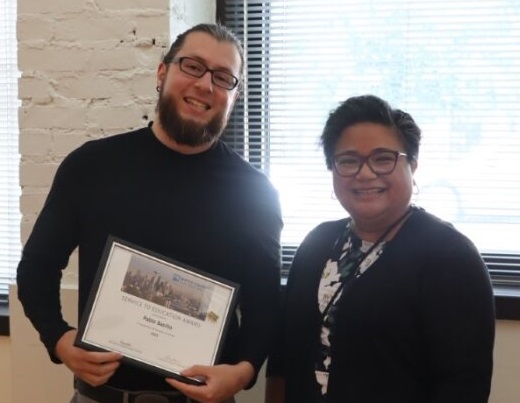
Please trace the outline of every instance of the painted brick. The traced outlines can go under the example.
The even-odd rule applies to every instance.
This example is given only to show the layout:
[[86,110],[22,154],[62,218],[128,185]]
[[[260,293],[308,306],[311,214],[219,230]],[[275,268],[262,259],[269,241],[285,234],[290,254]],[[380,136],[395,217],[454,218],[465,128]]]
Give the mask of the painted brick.
[[34,97],[43,98],[49,98],[53,92],[51,85],[48,78],[44,77],[22,77],[18,83],[19,99],[29,99]]
[[101,107],[99,108],[89,108],[88,113],[89,121],[95,126],[106,128],[116,128],[121,127],[121,123],[124,122],[125,126],[136,127],[142,126],[142,119],[144,115],[149,115],[150,111],[154,109],[154,105],[144,106],[134,105],[119,105],[108,108]]
[[33,48],[23,45],[20,45],[18,54],[19,64],[25,70],[48,71],[72,71],[83,70],[91,57],[93,51],[88,49],[76,48],[58,48],[54,47],[42,48]]
[[76,14],[55,23],[56,34],[55,39],[69,41],[73,42],[76,41],[86,42],[113,39],[124,39],[131,40],[134,36],[134,30],[135,24],[134,19],[125,14],[114,16],[110,16],[95,14],[88,16],[81,14]]
[[65,77],[58,81],[56,88],[56,92],[61,96],[65,98],[72,99],[108,98],[112,98],[121,93],[123,97],[127,97],[124,101],[128,101],[129,93],[125,82],[115,79],[109,75],[102,76],[91,73],[69,77]]
[[20,137],[19,141],[20,147],[20,153],[25,156],[45,156],[49,154],[51,150],[52,144],[52,136],[49,131],[37,129],[35,130],[25,130],[20,133]]
[[50,187],[59,163],[53,162],[26,161],[21,163],[20,168],[20,183],[22,187]]
[[22,209],[23,219],[23,220],[20,226],[20,236],[22,244],[25,244],[33,228],[35,220],[37,216],[35,213],[31,214],[26,214]]
[[54,36],[53,20],[39,15],[24,15],[26,16],[19,17],[17,23],[17,37],[19,41],[36,40],[44,40],[48,41]]
[[20,129],[33,128],[45,128],[49,129],[64,128],[79,128],[84,127],[85,121],[86,107],[77,105],[63,106],[57,106],[52,104],[45,106],[39,106],[39,105],[21,108],[19,114]]
[[111,49],[104,49],[96,51],[92,56],[87,69],[93,71],[116,70],[128,70],[140,67],[147,68],[155,67],[156,63],[157,57],[155,52],[147,52],[147,49],[137,49],[134,47],[118,47]]
[[20,198],[20,210],[24,215],[29,214],[38,214],[41,210],[47,196],[47,192],[44,192],[40,190],[40,192],[33,192],[25,191]]
[[124,10],[135,9],[156,9],[165,10],[165,4],[167,7],[167,3],[163,0],[127,0],[123,1],[119,0],[97,0],[96,3],[98,7],[102,10]]
[[17,7],[19,17],[23,17],[25,14],[42,15],[59,13],[57,14],[76,13],[87,10],[92,8],[90,0],[44,0],[46,1],[38,0],[19,0]]
[[162,37],[169,41],[169,33],[163,29],[160,29],[160,27],[167,27],[169,20],[169,15],[166,13],[160,13],[162,14],[150,15],[139,15],[134,18],[133,21],[135,25],[135,33],[137,37],[152,37],[150,38]]
[[69,132],[67,133],[62,133],[54,134],[54,139],[53,154],[58,157],[62,158],[69,154],[73,150],[77,148],[83,144],[87,141],[93,139],[88,136],[84,134],[74,133]]
[[134,97],[142,96],[143,97],[152,98],[154,103],[156,100],[158,95],[156,91],[157,82],[156,81],[156,71],[154,70],[149,72],[143,71],[135,74],[126,84],[130,94]]

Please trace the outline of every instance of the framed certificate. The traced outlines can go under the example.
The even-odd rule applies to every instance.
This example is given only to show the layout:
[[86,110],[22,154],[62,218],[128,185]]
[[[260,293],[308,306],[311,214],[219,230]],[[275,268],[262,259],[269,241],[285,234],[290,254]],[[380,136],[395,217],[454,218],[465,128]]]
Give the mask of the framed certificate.
[[229,321],[235,308],[239,285],[136,246],[110,235],[107,241],[103,256],[84,312],[78,328],[75,345],[92,351],[113,351],[122,354],[124,360],[168,377],[172,377],[188,383],[199,384],[204,381],[180,376],[182,370],[195,364],[213,365],[218,359]]

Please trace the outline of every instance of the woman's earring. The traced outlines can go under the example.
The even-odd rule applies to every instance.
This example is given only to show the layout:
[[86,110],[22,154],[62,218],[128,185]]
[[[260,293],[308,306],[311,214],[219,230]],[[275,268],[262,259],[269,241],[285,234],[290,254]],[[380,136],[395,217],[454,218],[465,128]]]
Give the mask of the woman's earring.
[[160,92],[160,86],[158,86],[160,85],[156,86],[156,91],[159,92]]
[[414,178],[413,183],[412,194],[416,196],[420,193],[420,191],[419,187],[416,182]]

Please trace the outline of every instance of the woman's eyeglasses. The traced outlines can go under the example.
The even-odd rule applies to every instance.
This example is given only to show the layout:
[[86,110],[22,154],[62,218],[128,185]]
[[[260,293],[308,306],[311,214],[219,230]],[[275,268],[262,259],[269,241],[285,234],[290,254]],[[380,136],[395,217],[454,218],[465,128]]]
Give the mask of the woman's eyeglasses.
[[375,175],[386,175],[392,173],[396,166],[398,158],[401,156],[407,157],[407,154],[398,151],[386,150],[377,150],[366,156],[360,156],[359,154],[349,151],[338,154],[333,157],[333,165],[336,172],[339,176],[346,177],[351,177],[357,175],[365,163]]

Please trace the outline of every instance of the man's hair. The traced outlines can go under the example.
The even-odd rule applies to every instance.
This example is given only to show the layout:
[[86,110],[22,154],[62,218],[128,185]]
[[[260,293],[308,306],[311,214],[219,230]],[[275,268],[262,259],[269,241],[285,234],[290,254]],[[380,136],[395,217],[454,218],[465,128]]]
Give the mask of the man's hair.
[[409,161],[413,160],[418,158],[420,140],[421,140],[421,130],[412,117],[407,113],[401,110],[392,108],[385,100],[373,95],[363,95],[349,98],[338,105],[339,106],[330,113],[320,138],[328,170],[332,169],[335,147],[343,131],[347,128],[359,123],[373,123],[380,124],[394,130],[405,148]]
[[190,28],[177,36],[175,40],[166,54],[163,58],[163,63],[170,64],[183,45],[187,36],[192,33],[197,32],[205,33],[209,35],[219,42],[227,42],[233,44],[239,52],[241,62],[240,67],[240,78],[242,78],[244,62],[244,51],[241,42],[234,33],[224,26],[219,24],[201,23]]

